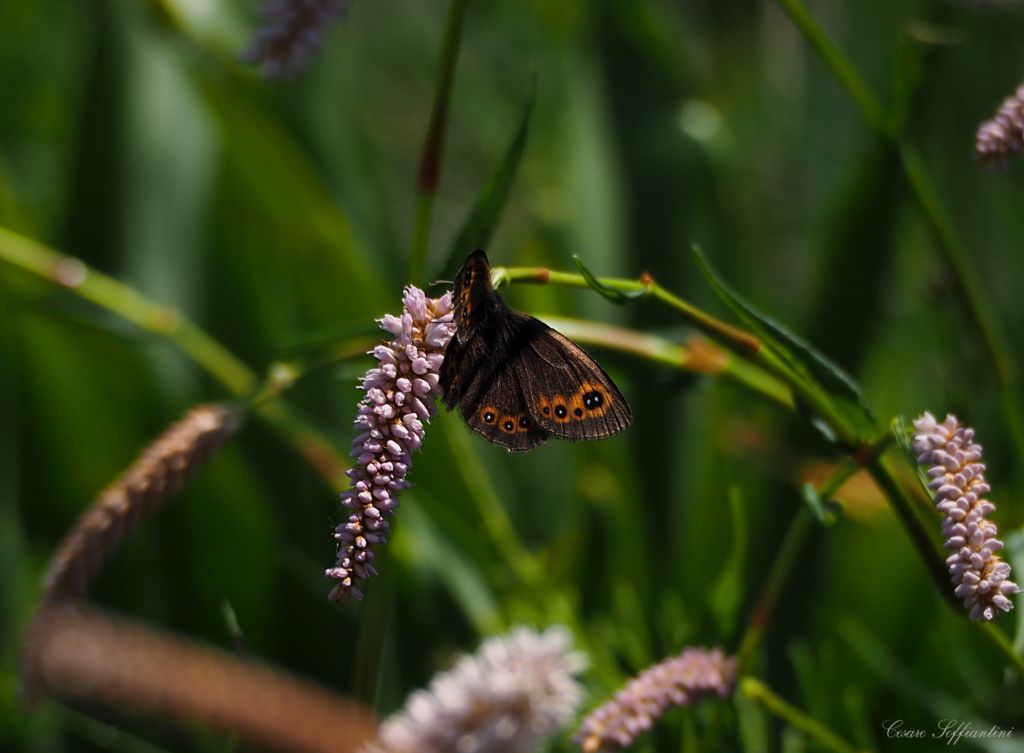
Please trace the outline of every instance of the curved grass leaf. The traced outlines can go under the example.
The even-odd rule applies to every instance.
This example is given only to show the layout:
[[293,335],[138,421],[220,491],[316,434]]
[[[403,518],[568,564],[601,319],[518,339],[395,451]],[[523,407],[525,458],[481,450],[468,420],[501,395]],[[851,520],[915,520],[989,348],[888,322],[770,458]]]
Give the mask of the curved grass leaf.
[[[295,332],[323,322],[341,323],[362,322],[379,313],[380,302],[396,297],[379,273],[380,265],[373,264],[373,255],[362,242],[345,209],[335,199],[310,158],[291,134],[259,107],[255,95],[247,89],[232,89],[226,82],[209,77],[200,78],[201,89],[217,124],[223,155],[217,213],[225,218],[244,211],[245,222],[217,223],[215,238],[219,257],[225,265],[249,264],[254,276],[247,286],[236,289],[239,299],[234,305],[260,312],[260,332],[269,333],[275,345],[292,339]],[[338,295],[340,281],[344,282],[344,295]]]
[[485,186],[452,245],[449,255],[442,268],[442,275],[458,268],[466,255],[476,249],[486,249],[490,242],[499,223],[517,174],[519,166],[527,144],[530,122],[536,98],[536,75],[534,75],[525,101],[517,130],[497,170]]
[[[1004,552],[1012,567],[1017,572],[1024,572],[1024,525],[1004,536],[1006,546]],[[1024,652],[1024,616],[1024,612],[1018,611],[1015,629],[1013,635],[1013,644],[1015,651],[1019,654]]]
[[890,422],[890,431],[894,438],[897,445],[914,471],[924,493],[929,499],[932,493],[929,487],[929,480],[925,474],[923,468],[917,463],[917,456],[913,449],[911,439],[912,433],[907,424],[905,417],[897,414]]
[[452,525],[451,512],[435,501],[428,504],[421,489],[418,500],[403,507],[403,526],[396,529],[393,548],[395,556],[405,561],[409,572],[427,571],[444,585],[465,616],[482,632],[493,632],[504,627],[497,601],[490,585],[484,577],[485,569],[472,559],[471,548],[462,545],[460,538],[474,534],[463,525]]
[[720,573],[711,590],[710,597],[710,608],[722,634],[730,634],[734,628],[739,607],[744,591],[744,574],[746,566],[746,553],[748,546],[748,528],[743,496],[738,486],[734,485],[729,487],[728,498],[732,530],[732,543]]
[[648,290],[644,289],[633,291],[622,291],[602,284],[589,270],[578,255],[574,254],[572,258],[582,276],[588,285],[604,298],[618,305],[623,305],[629,301],[648,295]]
[[803,485],[801,495],[804,501],[820,523],[826,526],[830,526],[836,523],[842,511],[841,505],[834,500],[822,498],[813,484],[808,482]]
[[745,300],[717,275],[698,246],[694,244],[693,251],[698,267],[721,300],[748,326],[758,335],[767,346],[810,386],[819,390],[853,423],[861,437],[869,437],[876,425],[875,417],[863,400],[859,387],[840,367],[801,338]]
[[892,75],[893,103],[891,107],[891,115],[894,132],[903,135],[912,118],[915,102],[924,80],[925,68],[925,52],[923,40],[913,37],[905,29],[896,42]]

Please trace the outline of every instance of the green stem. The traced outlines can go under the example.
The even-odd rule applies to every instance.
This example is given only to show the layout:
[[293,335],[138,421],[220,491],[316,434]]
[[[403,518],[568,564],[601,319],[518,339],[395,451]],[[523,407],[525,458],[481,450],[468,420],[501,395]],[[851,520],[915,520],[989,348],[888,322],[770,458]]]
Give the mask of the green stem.
[[744,677],[740,683],[739,690],[745,696],[761,704],[768,710],[783,719],[791,726],[804,732],[824,747],[836,753],[859,753],[860,749],[849,743],[825,725],[789,703],[777,695],[758,679],[751,677]]
[[891,136],[893,132],[890,121],[881,103],[839,47],[812,15],[802,0],[777,0],[785,12],[851,95],[871,127],[884,135]]
[[845,482],[851,478],[856,472],[862,468],[862,464],[858,462],[855,459],[851,458],[846,460],[836,472],[817,490],[819,497],[823,500],[829,500],[835,495]]
[[947,261],[952,268],[966,303],[970,317],[974,320],[982,336],[984,344],[1001,382],[1012,378],[1011,357],[1004,346],[1002,334],[993,311],[988,306],[983,284],[966,248],[958,234],[928,174],[925,166],[917,150],[906,144],[900,146],[900,154],[905,175],[920,209],[926,218],[938,246],[943,251]]
[[998,628],[991,622],[987,622],[981,625],[982,630],[988,635],[992,641],[1016,668],[1018,672],[1024,674],[1024,657],[1017,653],[1011,640]]
[[[749,663],[767,627],[770,623],[783,588],[800,560],[800,555],[814,527],[814,516],[805,504],[794,517],[773,562],[753,610],[748,626],[738,650],[738,673],[742,674]],[[832,497],[853,474],[865,466],[876,461],[892,444],[894,439],[891,433],[887,433],[877,441],[839,468],[818,490],[819,498],[826,499]]]
[[[869,126],[886,138],[899,150],[904,175],[926,224],[932,232],[938,250],[954,273],[968,317],[980,333],[999,385],[1004,411],[1019,458],[1024,462],[1024,413],[1018,396],[1017,367],[1009,342],[991,307],[981,279],[977,274],[966,246],[957,232],[948,210],[943,204],[917,151],[905,142],[885,114],[879,102],[851,63],[808,10],[803,0],[777,0],[794,23],[860,107]],[[872,476],[888,497],[919,551],[940,592],[956,610],[961,608],[952,593],[945,567],[929,537],[912,511],[909,501],[887,465],[877,458],[869,467]],[[1010,646],[1007,650],[999,630],[987,629],[986,634],[1019,665],[1021,659]]]
[[685,345],[676,343],[655,335],[616,326],[570,318],[540,315],[541,320],[577,342],[596,345],[632,355],[688,372],[725,376],[755,392],[787,408],[793,408],[792,394],[786,386],[749,362],[737,358],[706,340],[695,338]]
[[427,132],[424,143],[416,182],[417,198],[415,221],[411,240],[409,281],[415,284],[420,284],[425,273],[434,199],[438,188],[442,153],[453,80],[460,47],[465,15],[469,0],[451,0],[443,37],[440,62],[434,100]]
[[498,493],[474,448],[469,445],[467,432],[460,426],[450,421],[444,423],[452,457],[460,459],[455,466],[461,475],[473,501],[477,507],[481,524],[509,567],[524,586],[534,589],[543,585],[543,572],[537,560],[521,544]]
[[[754,364],[789,387],[813,411],[829,424],[837,435],[847,446],[855,447],[861,444],[857,433],[824,395],[793,372],[771,351],[762,347],[760,341],[755,335],[726,323],[701,310],[665,289],[647,275],[638,280],[615,278],[596,278],[596,283],[604,288],[635,297],[638,292],[657,300],[681,315],[698,329],[714,339],[736,354]],[[511,283],[553,284],[582,288],[593,287],[583,275],[552,270],[545,267],[519,268],[494,267],[491,272],[495,288]]]
[[[603,286],[619,292],[629,294],[644,293],[659,300],[679,313],[708,335],[723,340],[728,347],[747,357],[760,351],[761,344],[758,338],[750,333],[719,320],[669,292],[649,277],[636,280],[613,278],[597,278],[597,282]],[[557,271],[542,267],[522,267],[514,268],[496,267],[491,270],[495,288],[511,283],[553,284],[581,288],[591,288],[590,283],[580,274]]]
[[880,457],[874,457],[866,467],[877,485],[889,499],[890,503],[910,537],[940,594],[955,611],[962,611],[962,607],[953,594],[946,565],[930,535],[914,512],[912,500],[902,485],[898,482],[890,464]]
[[[752,335],[718,320],[670,293],[648,277],[640,280],[597,278],[596,284],[606,289],[626,294],[645,292],[677,312],[707,334],[721,339],[727,347],[758,365],[798,394],[851,446],[861,447],[856,433],[823,396],[782,364],[768,351],[760,347],[760,341]],[[786,580],[798,561],[798,556],[811,529],[812,518],[807,508],[802,508],[795,518],[769,575],[740,649],[741,664],[748,662],[765,628]],[[582,275],[555,271],[544,268],[498,268],[491,270],[495,287],[514,282],[563,285],[575,287],[594,287]],[[877,448],[859,456],[873,459],[889,445],[887,436],[877,444]]]
[[0,260],[46,281],[67,288],[79,296],[117,314],[142,330],[167,338],[185,354],[222,383],[235,395],[244,395],[256,386],[257,377],[245,364],[173,309],[155,304],[132,288],[114,279],[93,270],[77,259],[62,255],[31,239],[0,227]]
[[793,22],[859,106],[869,126],[893,144],[900,153],[903,173],[923,217],[936,242],[936,247],[954,273],[968,317],[981,334],[986,352],[996,373],[1006,417],[1019,458],[1024,462],[1024,412],[1018,396],[1017,367],[1009,341],[992,309],[982,281],[971,262],[971,258],[935,188],[923,162],[915,149],[904,142],[877,98],[843,52],[809,11],[803,0],[777,0]]
[[429,193],[417,192],[415,216],[410,249],[410,264],[409,281],[418,285],[425,273],[434,199],[435,195],[433,192]]
[[[253,371],[223,346],[173,309],[155,303],[131,287],[88,267],[78,259],[63,255],[31,239],[0,227],[0,261],[49,283],[66,288],[76,295],[120,316],[140,329],[165,338],[236,397],[249,398],[257,388],[259,380]],[[333,485],[341,484],[347,463],[324,435],[306,423],[285,403],[278,399],[255,406],[255,410],[270,423]]]
[[812,530],[814,519],[807,506],[802,505],[792,520],[760,593],[738,651],[738,664],[737,673],[742,674],[746,669],[766,629],[771,622],[779,597],[786,582],[800,560],[799,556]]
[[1006,337],[989,302],[989,297],[966,248],[939,196],[916,149],[903,143],[900,152],[904,172],[921,212],[925,217],[936,243],[953,271],[969,316],[981,334],[983,345],[997,376],[1006,419],[1019,457],[1024,461],[1024,412],[1018,398],[1017,367]]
[[[784,365],[752,335],[723,323],[664,290],[651,279],[629,280],[614,278],[597,278],[596,283],[604,288],[624,293],[646,292],[682,315],[711,336],[718,336],[727,347],[761,367],[792,389],[832,430],[847,447],[854,448],[859,462],[867,468],[878,485],[887,496],[943,596],[952,603],[957,604],[949,588],[945,565],[928,533],[912,510],[910,499],[896,479],[889,465],[882,461],[881,454],[889,445],[887,437],[869,447],[863,446],[856,432],[835,409],[825,394],[806,382]],[[545,268],[499,268],[492,270],[495,287],[510,282],[525,282],[559,284],[576,287],[592,287],[582,275],[549,270]]]

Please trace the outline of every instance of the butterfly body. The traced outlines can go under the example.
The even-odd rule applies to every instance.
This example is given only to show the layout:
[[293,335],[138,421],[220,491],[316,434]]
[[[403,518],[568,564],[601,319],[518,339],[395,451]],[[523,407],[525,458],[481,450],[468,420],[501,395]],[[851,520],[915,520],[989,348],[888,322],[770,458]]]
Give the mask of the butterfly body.
[[445,405],[450,410],[457,406],[469,427],[490,441],[513,451],[530,450],[553,436],[573,441],[606,438],[626,428],[631,423],[631,411],[624,397],[598,363],[573,342],[534,317],[511,309],[492,287],[487,256],[482,250],[471,253],[455,280],[455,311],[456,333],[447,347],[439,378]]

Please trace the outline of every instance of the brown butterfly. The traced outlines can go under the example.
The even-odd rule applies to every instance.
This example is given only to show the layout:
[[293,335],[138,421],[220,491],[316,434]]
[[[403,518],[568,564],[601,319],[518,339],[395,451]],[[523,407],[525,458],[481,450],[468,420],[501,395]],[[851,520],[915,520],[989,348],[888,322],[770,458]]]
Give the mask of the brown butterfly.
[[488,258],[482,250],[471,252],[457,276],[454,289],[456,333],[447,346],[440,376],[444,404],[450,410],[458,405],[467,425],[490,441],[514,451],[527,451],[544,442],[550,435],[574,441],[605,438],[623,430],[631,423],[631,409],[621,393],[599,364],[574,342],[537,319],[510,308],[492,286]]

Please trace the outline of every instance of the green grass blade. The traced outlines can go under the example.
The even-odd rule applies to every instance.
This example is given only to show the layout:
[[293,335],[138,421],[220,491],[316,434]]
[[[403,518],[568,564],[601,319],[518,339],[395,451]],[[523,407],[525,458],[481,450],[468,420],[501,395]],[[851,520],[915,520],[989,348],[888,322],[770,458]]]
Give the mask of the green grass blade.
[[525,100],[517,129],[497,169],[481,192],[451,247],[449,255],[441,269],[441,275],[450,274],[459,267],[467,254],[476,249],[487,249],[499,223],[506,205],[528,142],[529,130],[535,103],[537,83],[535,76],[531,81],[530,88]]
[[699,247],[695,246],[693,252],[699,268],[720,299],[749,327],[757,334],[768,347],[808,384],[824,393],[836,407],[840,408],[843,416],[855,427],[862,438],[870,436],[875,426],[874,416],[863,400],[859,385],[836,364],[804,340],[745,300],[716,274]]

